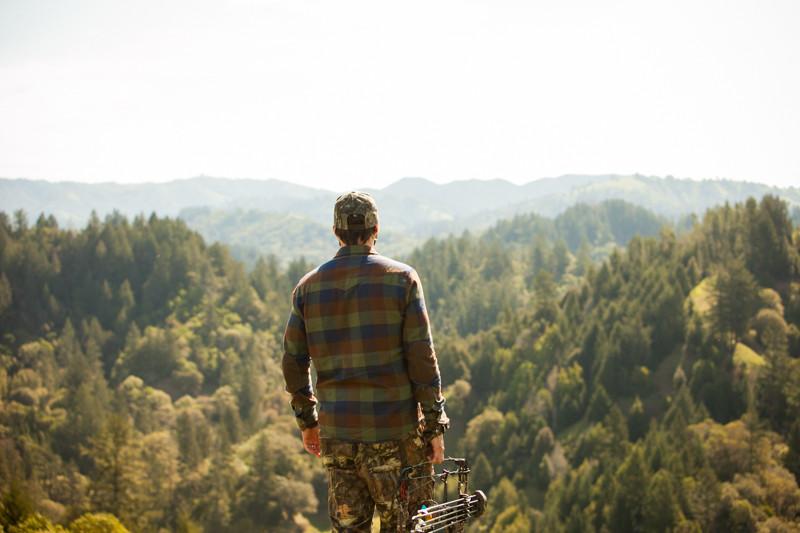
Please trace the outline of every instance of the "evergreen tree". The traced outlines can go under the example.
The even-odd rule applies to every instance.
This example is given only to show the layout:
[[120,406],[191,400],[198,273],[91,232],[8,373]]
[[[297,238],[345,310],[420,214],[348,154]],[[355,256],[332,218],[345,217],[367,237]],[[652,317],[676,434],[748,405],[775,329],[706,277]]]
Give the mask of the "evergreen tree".
[[613,404],[606,391],[602,385],[598,385],[595,390],[589,403],[586,414],[589,421],[596,422],[603,420],[610,411]]
[[273,523],[280,516],[275,516],[269,504],[273,490],[273,477],[275,470],[274,460],[270,455],[266,434],[262,433],[258,438],[251,466],[245,479],[243,488],[239,497],[239,504],[246,515],[250,517],[254,524],[264,524]]
[[747,323],[755,313],[758,305],[758,288],[753,277],[740,260],[732,260],[718,273],[713,292],[714,297],[713,314],[716,328],[719,333],[731,335],[734,342],[742,338],[746,331]]
[[653,475],[647,488],[644,504],[642,530],[649,532],[672,532],[681,519],[681,513],[677,499],[674,484],[668,472],[660,470]]
[[0,317],[10,307],[13,301],[13,294],[11,286],[8,279],[4,273],[0,272]]
[[90,439],[89,447],[83,453],[92,460],[94,473],[91,491],[92,500],[97,509],[107,511],[130,523],[137,523],[141,506],[143,480],[141,477],[143,470],[138,448],[138,443],[135,439],[131,425],[126,416],[118,415],[110,415],[102,431],[97,437]]
[[636,441],[643,437],[647,430],[648,421],[646,417],[643,403],[637,395],[630,409],[628,419],[628,428],[630,437],[632,441]]
[[636,446],[617,471],[615,477],[615,491],[612,499],[608,517],[608,525],[611,531],[620,532],[631,532],[648,531],[644,529],[645,507],[649,479],[641,448]]
[[787,469],[794,474],[794,475],[799,485],[800,483],[800,420],[795,420],[793,423],[788,436],[788,450],[784,460]]
[[785,327],[768,327],[764,332],[765,356],[766,366],[758,383],[758,399],[759,411],[762,417],[770,421],[778,431],[785,432],[791,422],[790,417],[790,390],[799,388],[797,384],[793,382],[792,364],[788,355],[788,344]]
[[493,477],[492,468],[485,454],[481,452],[478,455],[471,469],[471,485],[482,490],[488,489],[492,484]]

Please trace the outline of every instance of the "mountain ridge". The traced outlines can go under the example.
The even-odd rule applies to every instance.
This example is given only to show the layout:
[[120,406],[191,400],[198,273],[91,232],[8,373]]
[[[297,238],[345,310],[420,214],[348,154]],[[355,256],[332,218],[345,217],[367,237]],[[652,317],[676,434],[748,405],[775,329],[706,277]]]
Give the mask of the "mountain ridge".
[[[800,189],[795,187],[781,188],[758,183],[729,180],[697,180],[650,176],[614,174],[583,175],[569,174],[557,177],[541,178],[519,185],[501,178],[488,180],[464,179],[441,184],[422,177],[404,177],[383,188],[363,188],[376,196],[379,203],[393,204],[406,215],[409,200],[415,201],[437,221],[466,219],[476,215],[497,219],[528,211],[552,216],[578,202],[594,203],[611,197],[642,203],[642,196],[632,194],[632,189],[639,188],[643,193],[658,196],[649,207],[664,215],[677,216],[688,214],[681,207],[690,191],[703,193],[704,198],[694,200],[693,211],[699,212],[711,205],[726,201],[739,201],[751,195],[775,194],[788,200],[790,204],[800,205]],[[21,209],[33,215],[41,213],[53,214],[63,223],[74,225],[83,224],[94,210],[101,216],[116,210],[129,216],[153,212],[168,216],[179,216],[181,209],[206,206],[217,208],[247,208],[278,212],[297,212],[319,220],[328,220],[329,200],[335,199],[337,192],[293,183],[279,179],[231,178],[200,175],[171,181],[128,184],[111,182],[89,183],[74,181],[53,182],[23,178],[0,178],[0,209],[9,212]],[[674,205],[664,206],[661,194],[672,191]],[[324,203],[324,210],[312,205],[297,206],[308,201]]]

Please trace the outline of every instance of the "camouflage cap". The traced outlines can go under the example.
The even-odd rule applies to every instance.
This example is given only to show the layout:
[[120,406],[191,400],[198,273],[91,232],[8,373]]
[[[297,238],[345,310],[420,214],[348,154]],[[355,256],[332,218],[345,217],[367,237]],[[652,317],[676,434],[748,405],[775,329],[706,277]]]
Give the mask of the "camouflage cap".
[[334,227],[338,229],[349,230],[355,230],[372,228],[378,225],[378,219],[377,206],[374,199],[369,194],[355,191],[352,191],[341,195],[337,198],[334,209]]

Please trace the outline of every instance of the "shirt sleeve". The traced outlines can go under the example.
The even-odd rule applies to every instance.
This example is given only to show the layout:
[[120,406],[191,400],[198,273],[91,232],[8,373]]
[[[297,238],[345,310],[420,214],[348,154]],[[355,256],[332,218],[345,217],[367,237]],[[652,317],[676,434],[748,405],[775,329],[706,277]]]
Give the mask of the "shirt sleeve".
[[411,382],[415,400],[419,403],[424,417],[424,432],[430,434],[438,434],[449,426],[449,420],[444,410],[445,401],[441,389],[441,377],[432,339],[430,324],[421,283],[417,273],[412,271],[407,295],[403,326],[403,344],[409,376]]
[[295,414],[297,423],[301,430],[318,426],[317,400],[313,392],[310,371],[310,358],[307,345],[305,325],[302,310],[303,304],[299,285],[292,293],[292,308],[284,334],[284,353],[282,361],[282,368],[287,391],[292,395],[291,406]]

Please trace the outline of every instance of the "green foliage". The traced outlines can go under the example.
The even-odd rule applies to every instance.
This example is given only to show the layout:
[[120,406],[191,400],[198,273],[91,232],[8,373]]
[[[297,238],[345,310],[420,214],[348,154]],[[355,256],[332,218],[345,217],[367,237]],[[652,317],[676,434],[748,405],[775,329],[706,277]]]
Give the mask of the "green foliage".
[[[83,231],[63,231],[46,219],[33,230],[19,214],[17,230],[0,229],[0,297],[4,297],[5,279],[11,291],[0,325],[0,489],[12,499],[6,509],[17,522],[37,511],[60,521],[88,510],[111,512],[133,531],[152,531],[199,527],[218,531],[226,523],[237,531],[254,530],[221,516],[242,510],[239,500],[247,460],[221,461],[222,453],[229,455],[265,424],[292,440],[293,418],[285,409],[279,364],[280,329],[284,321],[291,282],[286,273],[266,263],[250,277],[222,246],[207,246],[180,221],[139,217],[131,222],[115,214],[102,222],[94,216]],[[319,503],[309,478],[319,473],[319,467],[299,455],[282,463],[284,477],[303,481],[282,487],[282,497],[300,502],[295,511],[315,517]],[[24,495],[33,495],[32,503],[22,509],[8,480],[26,478]],[[212,493],[220,503],[213,525],[202,518]],[[115,527],[110,518],[95,516],[80,522],[86,526]],[[272,517],[275,524],[293,524],[294,517],[280,512]]]
[[80,517],[70,524],[69,529],[69,533],[127,533],[128,531],[114,516],[106,513],[90,513]]
[[786,468],[793,473],[799,485],[800,483],[800,420],[795,420],[791,427],[788,439],[788,450],[784,460]]
[[755,313],[759,304],[758,295],[758,287],[754,278],[741,261],[735,260],[725,266],[717,276],[713,291],[714,301],[712,312],[717,330],[724,333],[730,333],[735,340],[741,339],[745,332],[749,321]]
[[608,517],[608,524],[611,530],[621,532],[631,532],[640,530],[640,525],[645,523],[645,505],[649,483],[649,475],[645,465],[641,448],[635,446],[631,453],[622,464],[615,474],[614,483],[615,490],[611,500]]
[[[469,457],[473,468],[472,486],[490,493],[489,511],[476,527],[482,531],[625,531],[778,530],[796,519],[799,507],[797,414],[800,410],[800,277],[797,237],[779,201],[766,199],[712,209],[678,236],[650,214],[618,201],[570,210],[554,220],[524,214],[481,233],[428,240],[408,257],[423,278],[453,427],[446,437],[449,454]],[[223,245],[207,246],[181,222],[155,217],[92,219],[82,231],[64,231],[43,216],[32,229],[22,213],[13,222],[0,216],[0,482],[4,530],[29,520],[32,527],[51,527],[87,512],[113,512],[120,523],[96,516],[83,521],[138,531],[219,531],[297,530],[309,522],[325,530],[324,475],[317,461],[303,453],[285,397],[280,367],[281,337],[291,286],[313,265],[301,259],[282,266],[276,257],[260,259],[248,274]],[[20,480],[15,494],[9,480]]]
[[643,531],[666,532],[672,531],[681,520],[682,515],[677,497],[675,484],[670,474],[664,470],[660,470],[653,475],[647,488],[643,506]]
[[0,502],[0,527],[9,528],[23,521],[25,517],[31,515],[33,511],[33,502],[28,494],[17,480],[13,480],[4,493]]
[[582,368],[575,362],[571,367],[559,369],[554,396],[555,407],[558,414],[558,423],[559,427],[565,427],[570,425],[582,416],[586,393],[586,387],[582,375]]
[[646,416],[643,404],[640,398],[637,396],[631,406],[628,417],[628,427],[629,435],[632,441],[636,441],[645,435],[648,425],[648,420]]
[[41,515],[37,514],[31,514],[19,523],[9,527],[9,533],[68,533],[62,526],[54,525],[47,519]]

